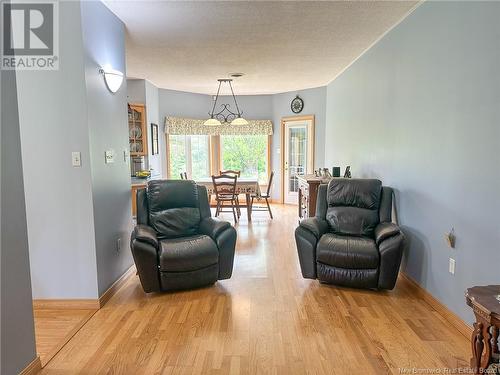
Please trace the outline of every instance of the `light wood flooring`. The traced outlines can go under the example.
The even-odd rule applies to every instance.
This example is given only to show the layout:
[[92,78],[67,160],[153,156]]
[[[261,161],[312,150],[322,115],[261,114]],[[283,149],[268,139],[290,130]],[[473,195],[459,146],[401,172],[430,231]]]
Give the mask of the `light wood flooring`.
[[422,300],[416,297],[406,279],[400,278],[394,291],[386,292],[358,290],[322,285],[316,281],[303,279],[300,273],[293,235],[297,222],[297,207],[273,205],[274,220],[270,220],[265,212],[255,213],[253,222],[249,224],[243,214],[238,229],[237,253],[232,278],[198,290],[172,293],[146,295],[142,290],[137,276],[133,276],[115,296],[88,321],[85,325],[47,365],[41,374],[324,374],[399,374],[407,368],[453,369],[468,367],[469,341]]
[[35,334],[37,351],[40,356],[42,366],[45,366],[55,355],[71,338],[89,319],[95,312],[95,310],[65,309],[34,309]]

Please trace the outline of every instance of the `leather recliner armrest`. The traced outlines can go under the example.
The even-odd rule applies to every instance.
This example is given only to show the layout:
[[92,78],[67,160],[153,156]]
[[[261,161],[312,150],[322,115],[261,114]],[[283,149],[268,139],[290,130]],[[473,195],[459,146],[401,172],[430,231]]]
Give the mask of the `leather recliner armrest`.
[[313,217],[302,220],[299,224],[300,227],[305,229],[312,233],[318,239],[324,234],[328,231],[328,224],[325,220],[317,218],[318,217]]
[[152,227],[145,225],[138,225],[134,227],[133,238],[140,241],[145,242],[153,246],[157,249],[158,249],[159,245],[156,233]]
[[204,218],[200,223],[199,229],[201,233],[206,235],[210,237],[214,240],[225,230],[232,226],[229,222],[209,217],[210,218]]
[[376,227],[374,232],[375,236],[375,241],[377,245],[378,246],[379,246],[381,242],[400,233],[401,233],[399,226],[393,223],[389,222],[385,222],[383,223],[379,223]]
[[221,280],[231,278],[232,273],[237,235],[235,228],[228,222],[209,217],[200,221],[199,232],[208,236],[216,243],[219,253],[219,270],[218,279]]

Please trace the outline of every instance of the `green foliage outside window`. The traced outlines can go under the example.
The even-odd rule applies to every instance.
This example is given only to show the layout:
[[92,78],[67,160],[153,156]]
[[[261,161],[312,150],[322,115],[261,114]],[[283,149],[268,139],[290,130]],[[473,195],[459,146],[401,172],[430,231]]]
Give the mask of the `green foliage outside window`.
[[169,151],[170,165],[169,178],[174,179],[180,179],[180,174],[187,171],[186,148],[186,136],[178,135],[169,135]]
[[209,157],[208,136],[191,136],[191,178],[195,180],[208,177],[210,169],[209,164]]
[[[237,170],[241,171],[241,177],[248,178],[258,178],[260,183],[266,183],[268,176],[267,168],[268,136],[264,135],[251,135],[249,136],[221,136],[221,169],[230,170]],[[169,135],[170,178],[175,179],[180,179],[180,173],[187,172],[191,179],[205,178],[210,176],[208,136],[197,136]]]
[[241,171],[241,177],[248,177],[246,178],[258,177],[260,183],[264,183],[267,179],[267,158],[268,136],[264,135],[248,135],[246,136],[221,136],[221,143],[222,165],[224,170],[237,170]]

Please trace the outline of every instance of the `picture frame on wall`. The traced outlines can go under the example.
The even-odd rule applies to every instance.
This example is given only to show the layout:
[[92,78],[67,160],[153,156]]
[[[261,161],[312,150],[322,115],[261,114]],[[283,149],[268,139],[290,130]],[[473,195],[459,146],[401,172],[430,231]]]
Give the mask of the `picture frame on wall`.
[[152,155],[155,155],[159,153],[158,131],[158,125],[153,123],[151,123],[151,129],[152,149]]

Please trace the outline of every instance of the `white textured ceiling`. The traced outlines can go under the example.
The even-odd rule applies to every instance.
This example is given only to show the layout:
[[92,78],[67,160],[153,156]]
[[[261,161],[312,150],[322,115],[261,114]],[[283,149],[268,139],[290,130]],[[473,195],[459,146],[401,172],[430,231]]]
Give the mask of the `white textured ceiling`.
[[213,94],[216,89],[217,78],[223,78],[234,72],[242,72],[246,75],[234,82],[236,94],[268,94],[321,86],[331,81],[385,33],[407,15],[417,5],[417,1],[307,1],[303,2],[231,1],[225,2],[193,1],[127,1],[105,0],[106,5],[126,24],[127,68],[127,77],[147,79],[159,87],[208,94]]

